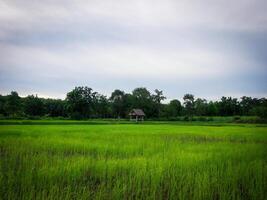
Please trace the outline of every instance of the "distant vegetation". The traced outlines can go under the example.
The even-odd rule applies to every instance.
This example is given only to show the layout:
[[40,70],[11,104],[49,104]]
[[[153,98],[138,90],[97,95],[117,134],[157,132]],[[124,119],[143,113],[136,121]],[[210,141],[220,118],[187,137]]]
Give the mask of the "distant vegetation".
[[[237,121],[239,116],[257,116],[264,121],[267,117],[267,98],[255,98],[243,96],[239,99],[230,97],[222,97],[220,101],[207,101],[206,99],[196,98],[191,94],[185,94],[183,98],[183,104],[179,99],[174,99],[167,103],[161,103],[166,98],[160,90],[155,90],[153,94],[145,88],[136,88],[130,94],[117,89],[113,91],[110,97],[105,96],[95,91],[88,87],[77,87],[69,92],[64,100],[58,99],[48,99],[42,98],[32,95],[25,97],[20,97],[16,91],[6,96],[0,95],[0,118],[13,118],[32,119],[40,117],[52,117],[78,119],[101,118],[128,118],[129,111],[133,108],[139,108],[143,109],[148,119],[161,120],[182,120],[186,121],[195,119],[199,120],[207,120],[212,118],[202,118],[212,116],[236,116]],[[193,116],[199,116],[195,118]]]

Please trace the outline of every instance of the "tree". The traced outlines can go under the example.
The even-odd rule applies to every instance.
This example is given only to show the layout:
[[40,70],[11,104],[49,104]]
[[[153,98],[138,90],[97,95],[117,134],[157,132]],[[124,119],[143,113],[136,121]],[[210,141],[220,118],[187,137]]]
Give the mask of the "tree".
[[154,103],[150,93],[146,88],[144,88],[140,87],[142,88],[137,88],[133,90],[132,94],[133,98],[133,107],[143,109],[146,115],[146,116],[151,117],[156,117],[157,115],[157,111],[155,106],[153,106]]
[[249,112],[249,114],[255,115],[265,119],[267,119],[267,99],[265,98],[258,99],[254,98],[251,103],[252,104],[251,108],[252,107]]
[[93,99],[96,98],[96,94],[98,94],[91,89],[92,88],[86,87],[75,87],[71,92],[67,93],[66,101],[69,114],[72,118],[80,119],[83,118],[88,118],[92,114],[93,108]]
[[197,98],[194,103],[195,110],[195,114],[198,116],[203,116],[207,115],[207,111],[208,107],[207,100],[205,99]]
[[170,117],[176,117],[180,115],[181,114],[182,106],[179,100],[175,99],[173,100],[171,100],[169,104],[167,106],[167,116]]
[[4,115],[3,116],[7,115],[7,113],[5,109],[5,106],[7,98],[8,97],[0,95],[0,115]]
[[41,116],[43,115],[45,111],[45,107],[44,104],[41,99],[37,97],[37,94],[36,96],[32,95],[29,95],[29,96],[25,98],[24,103],[24,110],[25,114],[32,116]]
[[110,103],[106,97],[106,96],[98,94],[97,93],[95,100],[96,100],[95,104],[95,108],[94,108],[96,116],[97,117],[105,118],[110,116],[111,112],[110,105]]
[[4,108],[7,114],[10,116],[20,115],[21,113],[22,108],[21,105],[21,99],[18,94],[17,92],[13,91],[12,91],[10,95],[7,96],[7,98]]
[[210,116],[217,116],[218,115],[218,111],[217,102],[210,101],[207,105],[207,115]]
[[262,118],[266,118],[267,102],[267,98],[255,98],[243,96],[239,99],[230,97],[223,97],[218,101],[209,101],[199,98],[195,99],[193,94],[185,94],[183,98],[184,102],[182,106],[179,100],[175,99],[171,101],[167,104],[163,104],[162,101],[167,98],[163,95],[163,91],[156,89],[152,94],[144,87],[135,88],[131,93],[126,93],[118,89],[113,91],[109,99],[105,96],[93,91],[90,87],[76,87],[68,93],[65,100],[55,99],[46,99],[31,95],[25,98],[19,97],[18,93],[13,91],[7,96],[0,95],[0,117],[19,117],[23,116],[23,112],[28,115],[37,116],[47,115],[53,117],[61,116],[65,117],[69,116],[76,119],[101,117],[104,118],[115,116],[124,118],[128,116],[129,111],[134,108],[138,108],[143,109],[148,118],[171,117],[175,117],[183,115],[191,116],[195,115],[204,116],[222,116],[245,115],[251,115],[258,116]]
[[258,107],[254,107],[251,111],[252,114],[264,119],[267,119],[267,107],[261,106],[256,106]]
[[185,94],[183,98],[184,102],[185,110],[186,113],[185,114],[189,116],[192,116],[194,113],[194,95],[190,94]]
[[124,91],[122,91],[117,89],[113,91],[111,95],[110,99],[112,103],[112,109],[113,115],[118,117],[119,118],[123,116],[125,116],[125,112],[124,105],[125,95]]
[[240,108],[238,100],[236,98],[228,97],[224,97],[224,95],[221,99],[221,100],[218,104],[219,114],[222,116],[226,116],[239,115],[240,113]]
[[163,95],[163,91],[157,89],[153,90],[156,92],[154,93],[156,94],[152,95],[153,100],[158,104],[160,104],[162,100],[165,100],[167,98]]
[[151,95],[149,91],[145,88],[143,87],[139,87],[141,88],[135,88],[132,93],[132,94],[136,99],[141,100],[145,100],[143,101],[150,100],[151,100]]
[[163,91],[161,91],[157,89],[153,90],[155,91],[155,94],[152,95],[152,100],[154,101],[156,108],[154,109],[158,112],[156,113],[157,117],[159,117],[161,110],[162,105],[161,102],[163,100],[167,98],[164,96],[163,95]]
[[60,116],[65,117],[67,116],[66,109],[66,102],[64,100],[58,99],[46,99],[45,101],[44,99],[45,109],[46,114],[47,114],[52,117],[56,117]]

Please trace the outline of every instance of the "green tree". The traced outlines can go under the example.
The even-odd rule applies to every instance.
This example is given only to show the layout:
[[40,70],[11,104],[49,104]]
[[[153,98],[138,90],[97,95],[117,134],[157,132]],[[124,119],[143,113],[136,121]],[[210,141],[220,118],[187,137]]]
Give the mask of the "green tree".
[[106,96],[98,94],[97,93],[95,100],[95,109],[94,107],[96,117],[105,118],[110,117],[111,114],[110,103],[106,97]]
[[78,119],[85,118],[89,118],[93,111],[94,106],[93,103],[97,93],[92,90],[91,88],[87,87],[75,87],[71,92],[67,93],[66,101],[69,114],[72,118]]
[[193,116],[194,112],[194,95],[190,94],[185,94],[183,98],[184,102],[185,110],[185,114],[189,116]]
[[46,99],[45,101],[44,99],[45,109],[46,114],[52,117],[56,117],[60,116],[65,117],[67,116],[66,107],[66,102],[64,100],[58,99]]
[[125,115],[125,95],[124,91],[122,91],[117,89],[113,91],[111,95],[110,99],[112,103],[112,109],[113,115],[119,118],[124,117]]
[[250,111],[253,107],[254,102],[252,98],[250,97],[242,96],[244,97],[241,97],[240,105],[241,109],[242,115],[249,115],[250,113]]
[[236,98],[228,97],[224,97],[224,95],[221,99],[221,100],[218,104],[219,114],[222,116],[228,116],[239,115],[240,113],[240,106],[238,100]]
[[21,98],[19,96],[17,92],[13,91],[12,91],[10,95],[7,96],[7,98],[4,108],[6,112],[9,116],[14,116],[21,115],[22,108],[21,103]]
[[207,115],[210,116],[214,116],[218,115],[218,110],[217,103],[212,101],[210,101],[209,103],[208,101],[207,110]]
[[4,96],[0,95],[0,115],[4,116],[7,115],[5,108],[6,100],[7,99],[6,96]]
[[24,110],[25,114],[32,116],[42,116],[45,112],[45,108],[44,104],[42,100],[36,96],[32,95],[30,95],[26,97],[24,101]]
[[175,117],[180,116],[182,110],[182,106],[180,101],[176,99],[172,100],[171,100],[169,104],[167,106],[167,116],[170,117]]
[[253,115],[255,115],[261,118],[267,119],[267,99],[265,98],[258,99],[254,98],[251,103],[253,105],[249,113]]
[[198,116],[203,116],[207,115],[208,104],[206,99],[197,98],[194,103],[195,110],[195,114]]
[[157,115],[157,111],[155,106],[153,106],[154,104],[152,97],[150,93],[146,88],[141,87],[133,90],[132,94],[133,98],[133,107],[143,109],[146,115],[146,116],[151,117],[156,117]]
[[161,101],[166,99],[167,98],[163,95],[163,91],[156,89],[154,90],[155,94],[152,95],[152,99],[154,102],[155,107],[154,111],[155,109],[157,113],[155,113],[157,117],[159,117],[161,112],[162,106]]

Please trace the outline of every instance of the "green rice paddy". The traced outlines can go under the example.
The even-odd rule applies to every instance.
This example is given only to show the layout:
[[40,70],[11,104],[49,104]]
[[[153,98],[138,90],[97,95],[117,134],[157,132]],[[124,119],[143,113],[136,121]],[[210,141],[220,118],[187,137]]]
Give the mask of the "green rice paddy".
[[205,200],[212,199],[252,199],[259,200],[267,198],[267,127],[254,125],[229,125],[213,126],[196,124],[192,125],[188,124],[130,124],[52,125],[0,125],[0,199],[110,199],[114,200],[119,199],[201,199]]

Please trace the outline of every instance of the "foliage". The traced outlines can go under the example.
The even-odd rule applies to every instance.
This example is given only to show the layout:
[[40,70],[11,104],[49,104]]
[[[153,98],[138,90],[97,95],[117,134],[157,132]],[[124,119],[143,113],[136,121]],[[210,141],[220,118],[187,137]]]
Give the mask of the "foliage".
[[194,113],[194,103],[195,105],[194,99],[194,95],[190,94],[185,94],[183,98],[184,102],[185,110],[185,115],[192,116]]
[[25,114],[32,116],[42,116],[44,114],[45,110],[45,106],[41,99],[36,96],[30,95],[29,96],[25,98],[24,103],[24,110]]
[[176,99],[172,100],[171,100],[169,104],[167,104],[166,111],[166,116],[171,117],[176,117],[181,115],[182,110],[182,106],[180,101]]
[[267,98],[255,98],[243,96],[239,99],[230,97],[223,97],[218,101],[208,101],[202,98],[196,98],[191,94],[185,94],[182,103],[177,99],[170,100],[169,104],[163,101],[166,99],[161,90],[155,89],[153,94],[148,89],[143,87],[135,88],[131,93],[127,93],[121,90],[116,89],[112,92],[110,97],[105,96],[88,87],[75,87],[72,91],[68,92],[65,100],[57,99],[46,99],[31,95],[25,98],[19,96],[17,92],[11,92],[11,94],[4,96],[0,95],[0,115],[3,118],[19,118],[27,116],[36,118],[36,116],[45,117],[61,117],[77,119],[102,118],[128,118],[128,114],[132,108],[139,108],[144,110],[147,119],[161,120],[162,119],[175,119],[180,120],[178,116],[187,116],[183,119],[191,121],[199,118],[193,118],[193,116],[251,116],[259,116],[263,122],[267,117]]
[[55,117],[61,116],[65,117],[67,116],[66,111],[67,107],[66,109],[66,102],[60,99],[46,99],[45,101],[44,99],[45,111],[45,112],[48,116]]
[[82,118],[89,118],[92,113],[93,109],[93,100],[95,97],[97,93],[92,90],[91,88],[87,87],[75,87],[75,89],[68,93],[67,94],[66,101],[70,115],[73,118],[79,119]]
[[117,89],[113,91],[110,98],[112,105],[112,111],[113,115],[119,118],[121,117],[125,117],[126,113],[125,114],[126,107],[125,109],[126,102],[125,104],[126,98],[124,91],[122,91]]
[[7,95],[6,101],[4,105],[4,109],[6,114],[13,116],[19,115],[21,112],[21,103],[20,99],[21,100],[17,92],[13,91],[12,91],[10,95]]
[[145,88],[137,88],[132,91],[133,100],[133,107],[138,108],[139,108],[143,109],[147,116],[151,116],[155,115],[155,110],[156,110],[154,106],[153,105],[153,100],[150,92]]
[[107,118],[111,116],[111,108],[110,103],[107,98],[106,96],[102,95],[97,93],[94,99],[94,104],[93,102],[94,108],[94,113],[96,118]]

